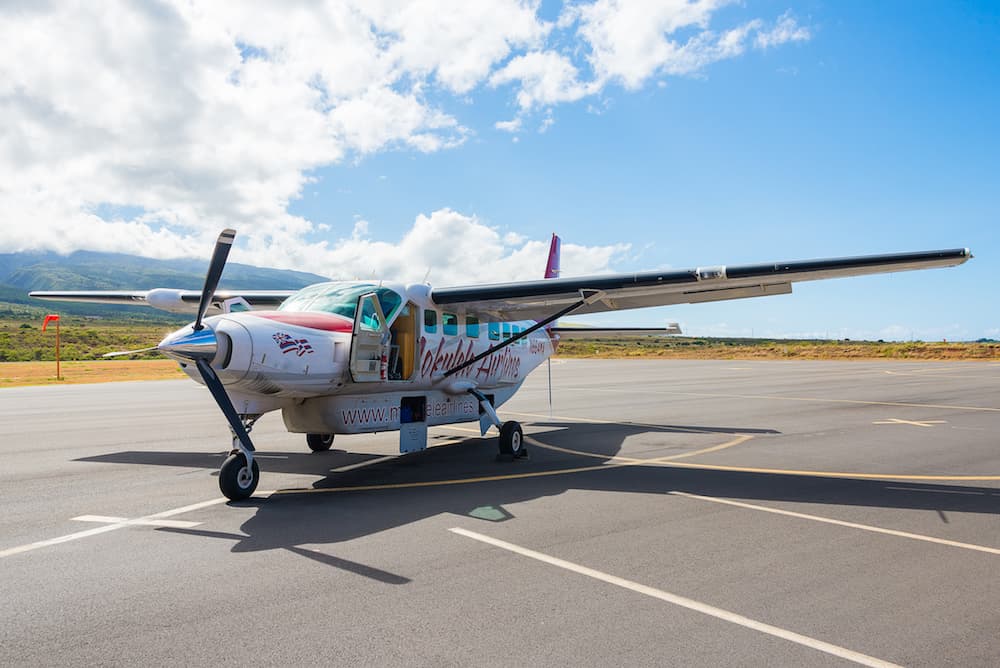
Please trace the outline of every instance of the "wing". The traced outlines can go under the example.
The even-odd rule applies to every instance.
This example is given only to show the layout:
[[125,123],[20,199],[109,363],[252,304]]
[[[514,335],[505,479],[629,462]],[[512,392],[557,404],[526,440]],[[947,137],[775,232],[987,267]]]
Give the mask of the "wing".
[[[158,288],[144,291],[37,291],[29,293],[30,297],[47,300],[111,304],[144,305],[171,312],[193,314],[197,313],[201,291]],[[296,294],[296,290],[239,291],[233,290],[219,290],[214,293],[208,311],[210,313],[222,313],[224,302],[233,299],[243,299],[252,309],[262,309],[275,308],[291,295]]]
[[655,328],[643,327],[602,327],[579,325],[565,325],[549,327],[549,331],[559,334],[561,340],[573,339],[618,338],[655,337],[682,334],[678,323],[669,323],[666,327]]
[[970,249],[956,249],[734,266],[699,267],[695,269],[561,278],[433,289],[430,295],[436,304],[456,309],[487,313],[502,319],[544,318],[586,297],[589,302],[572,311],[573,315],[666,305],[727,300],[790,293],[794,282],[960,265],[972,257]]

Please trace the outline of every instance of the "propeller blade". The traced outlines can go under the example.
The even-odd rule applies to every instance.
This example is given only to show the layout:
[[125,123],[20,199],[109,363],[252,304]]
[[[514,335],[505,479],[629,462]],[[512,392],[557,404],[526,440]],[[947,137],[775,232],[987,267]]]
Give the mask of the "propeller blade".
[[108,358],[127,355],[142,353],[151,351],[158,350],[158,346],[153,346],[155,347],[150,347],[141,349],[122,351],[117,351],[106,353],[101,356],[104,358]]
[[227,228],[220,233],[210,263],[201,295],[197,315],[192,328],[196,331],[203,329],[202,320],[217,287],[236,234],[235,230]]
[[229,423],[233,431],[244,447],[251,452],[255,450],[250,438],[223,385],[208,361],[203,358],[196,358],[195,364],[213,397]]

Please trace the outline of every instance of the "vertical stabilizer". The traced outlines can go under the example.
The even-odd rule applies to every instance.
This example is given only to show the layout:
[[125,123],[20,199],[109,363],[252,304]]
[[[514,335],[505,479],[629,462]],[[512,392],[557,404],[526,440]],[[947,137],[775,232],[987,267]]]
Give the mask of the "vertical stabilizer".
[[[560,274],[560,253],[561,239],[553,232],[551,239],[547,262],[544,275],[544,279],[558,278]],[[548,334],[554,351],[558,344],[558,335],[554,335],[550,330],[552,324],[548,324],[545,329]]]
[[560,274],[560,251],[561,239],[553,232],[548,255],[548,259],[545,271],[544,278],[558,278]]

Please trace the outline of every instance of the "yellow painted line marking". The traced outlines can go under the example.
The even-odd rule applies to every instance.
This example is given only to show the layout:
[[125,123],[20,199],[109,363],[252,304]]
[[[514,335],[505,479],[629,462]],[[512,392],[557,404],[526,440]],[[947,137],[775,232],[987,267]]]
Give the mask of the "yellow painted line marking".
[[584,423],[607,424],[620,424],[632,426],[643,427],[664,431],[701,434],[706,434],[717,433],[710,430],[705,430],[696,428],[657,424],[637,422],[630,421],[626,422],[596,418],[580,418],[565,416],[553,416],[530,413],[509,411],[510,414],[528,417],[541,418],[547,420],[557,420]]
[[913,421],[894,418],[890,418],[885,420],[873,421],[872,424],[883,425],[889,425],[896,424],[930,428],[937,424],[946,424],[946,421],[942,420],[931,420]]
[[459,427],[454,425],[438,425],[432,428],[441,428],[453,430],[462,432],[467,433],[471,433],[480,436],[480,429],[475,429],[463,427]]
[[753,435],[742,435],[727,442],[717,445],[690,452],[646,459],[627,457],[616,455],[607,455],[582,451],[577,451],[543,443],[534,439],[529,440],[531,444],[536,447],[569,454],[603,459],[609,461],[618,461],[633,464],[651,464],[691,457],[721,450],[741,444],[751,439]]
[[[713,393],[701,393],[643,389],[642,394],[657,394],[675,396],[756,400],[790,401],[822,403],[866,405],[939,409],[969,411],[992,412],[1000,412],[1000,408],[992,407],[928,404],[900,402],[873,401],[842,399],[834,399],[772,395],[752,395]],[[596,388],[574,387],[563,387],[559,389],[568,391],[634,394],[633,390],[620,390],[606,387]]]
[[791,517],[883,534],[969,550],[991,554],[1000,555],[1000,549],[981,545],[966,543],[890,529],[791,511],[730,500],[721,498],[705,496],[672,490],[669,494],[682,497],[758,511]]
[[[886,486],[886,489],[927,493],[967,495],[986,496],[986,492],[974,491],[941,490],[913,487],[891,486]],[[1000,491],[998,491],[996,495],[1000,495]]]
[[488,536],[456,527],[449,530],[453,533],[547,564],[668,603],[721,620],[863,665],[884,668],[898,665],[762,622],[698,601],[639,583]]
[[[274,495],[284,495],[387,490],[472,484],[552,476],[604,470],[629,466],[636,466],[661,463],[683,456],[692,456],[698,453],[685,453],[649,459],[623,458],[566,450],[570,454],[600,458],[608,463],[589,466],[510,474],[442,480],[422,481],[406,483],[393,483],[321,488],[290,488],[275,491]],[[719,449],[732,446],[749,440],[753,436],[745,435],[723,444],[714,446],[710,449]],[[552,448],[530,437],[526,436],[525,441],[535,447]]]

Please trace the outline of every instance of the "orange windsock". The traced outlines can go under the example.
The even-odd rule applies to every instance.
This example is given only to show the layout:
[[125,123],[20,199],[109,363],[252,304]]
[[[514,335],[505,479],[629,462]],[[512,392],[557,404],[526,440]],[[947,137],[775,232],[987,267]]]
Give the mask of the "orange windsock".
[[54,321],[58,321],[60,318],[60,316],[55,314],[51,314],[45,316],[43,323],[42,331],[45,331],[49,322]]

